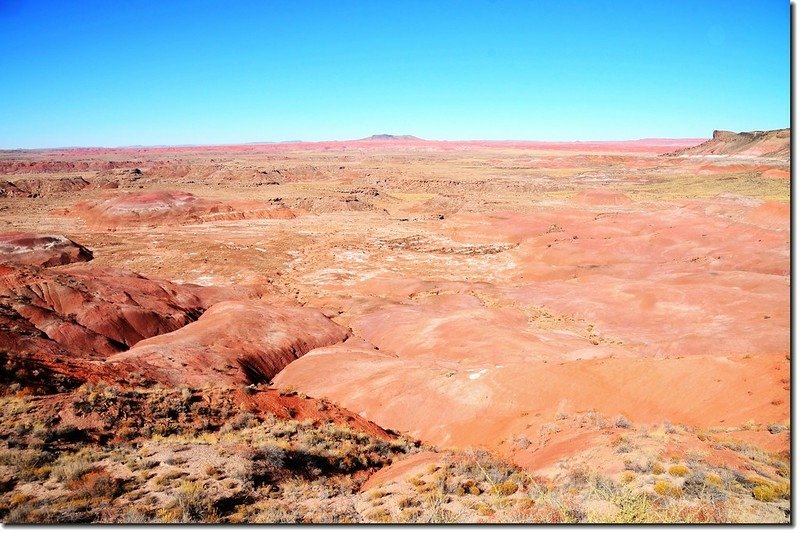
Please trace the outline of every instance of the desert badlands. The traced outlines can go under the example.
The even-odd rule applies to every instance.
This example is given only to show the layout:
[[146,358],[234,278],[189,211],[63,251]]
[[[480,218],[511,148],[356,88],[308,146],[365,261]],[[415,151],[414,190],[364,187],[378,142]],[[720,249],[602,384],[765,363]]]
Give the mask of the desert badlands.
[[355,141],[146,148],[0,151],[0,352],[3,413],[0,425],[0,520],[7,523],[122,522],[788,522],[790,517],[790,171],[789,130],[747,133],[715,132],[710,139],[647,139],[625,142],[443,142],[386,134]]

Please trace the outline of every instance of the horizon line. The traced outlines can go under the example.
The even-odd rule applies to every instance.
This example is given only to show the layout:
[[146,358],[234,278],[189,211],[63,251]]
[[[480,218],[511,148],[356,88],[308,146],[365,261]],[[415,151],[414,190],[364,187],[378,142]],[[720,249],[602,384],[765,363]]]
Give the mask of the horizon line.
[[[175,148],[231,147],[242,146],[277,145],[349,143],[378,143],[382,142],[398,144],[433,143],[488,143],[553,144],[631,143],[635,142],[664,141],[709,140],[711,136],[699,137],[695,136],[679,137],[646,137],[631,139],[593,139],[559,140],[515,139],[429,139],[405,135],[392,135],[391,138],[384,139],[371,137],[352,139],[307,140],[257,141],[162,144],[133,144],[112,146],[92,145],[82,145],[31,147],[0,147],[0,151],[8,152],[13,151],[70,150],[85,150],[89,149],[102,150]],[[775,131],[773,130],[753,130],[757,131]]]

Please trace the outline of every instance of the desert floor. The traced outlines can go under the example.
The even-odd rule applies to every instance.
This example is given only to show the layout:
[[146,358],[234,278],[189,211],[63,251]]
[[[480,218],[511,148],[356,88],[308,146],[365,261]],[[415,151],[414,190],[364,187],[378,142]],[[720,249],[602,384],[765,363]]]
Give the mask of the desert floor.
[[[0,153],[1,178],[35,193],[0,197],[0,231],[65,236],[92,251],[93,260],[77,268],[120,269],[148,278],[198,286],[211,306],[196,323],[133,343],[109,357],[105,382],[134,368],[171,387],[245,386],[251,383],[329,403],[427,449],[374,474],[366,487],[393,486],[445,454],[487,452],[530,475],[562,480],[581,468],[651,490],[664,475],[680,488],[684,477],[653,471],[653,464],[680,465],[696,462],[778,482],[788,474],[768,457],[787,457],[789,446],[790,243],[789,168],[787,160],[739,156],[662,156],[699,140],[651,141],[619,143],[449,143],[402,141],[19,152]],[[263,363],[259,346],[286,333],[273,324],[302,319],[247,307],[253,303],[322,311],[293,324],[291,356]],[[204,352],[239,348],[254,358],[247,370],[216,368]],[[779,503],[747,515],[751,520],[784,519]],[[411,520],[387,511],[373,519]],[[77,275],[74,264],[47,269]],[[593,503],[595,516],[617,512]],[[475,506],[474,517],[494,516]]]

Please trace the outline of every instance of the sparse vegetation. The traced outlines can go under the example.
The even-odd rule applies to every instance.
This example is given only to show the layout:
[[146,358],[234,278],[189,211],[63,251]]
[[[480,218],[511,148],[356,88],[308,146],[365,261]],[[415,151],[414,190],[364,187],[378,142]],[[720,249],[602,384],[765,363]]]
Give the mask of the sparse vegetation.
[[[419,523],[481,522],[613,523],[720,522],[753,520],[753,508],[773,519],[781,515],[789,499],[789,463],[786,455],[768,453],[734,439],[711,437],[702,442],[739,454],[752,469],[743,473],[708,465],[701,453],[651,452],[641,442],[664,443],[691,435],[686,426],[628,429],[617,418],[609,425],[597,411],[584,412],[551,424],[570,424],[582,429],[610,428],[612,447],[626,470],[608,478],[580,465],[553,479],[537,477],[482,450],[439,452],[438,459],[393,482],[361,492],[361,485],[373,471],[421,450],[419,445],[401,438],[378,438],[342,425],[256,414],[226,399],[224,394],[204,393],[210,400],[197,409],[199,393],[191,390],[123,390],[97,385],[78,389],[70,404],[80,416],[92,417],[100,411],[109,415],[100,425],[83,430],[57,421],[49,428],[25,422],[40,409],[35,402],[6,401],[14,413],[0,424],[6,443],[0,450],[0,486],[6,503],[0,504],[0,516],[5,522],[238,523],[398,522]],[[534,445],[523,435],[508,442],[514,450]],[[136,428],[136,419],[165,428]],[[131,436],[119,440],[117,428],[130,428]],[[24,482],[40,488],[35,494],[20,488]],[[558,434],[558,426],[541,435]]]

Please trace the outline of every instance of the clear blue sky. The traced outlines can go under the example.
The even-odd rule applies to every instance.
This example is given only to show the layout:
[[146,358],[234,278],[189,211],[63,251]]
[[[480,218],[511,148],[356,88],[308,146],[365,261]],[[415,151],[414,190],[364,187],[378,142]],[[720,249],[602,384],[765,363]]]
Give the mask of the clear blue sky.
[[750,130],[789,127],[789,0],[610,0],[440,1],[382,0],[278,1],[80,0],[70,1],[0,0],[0,148],[255,142],[259,141],[353,139],[377,133],[411,134],[432,139],[486,139],[583,140],[710,136],[712,129]]

